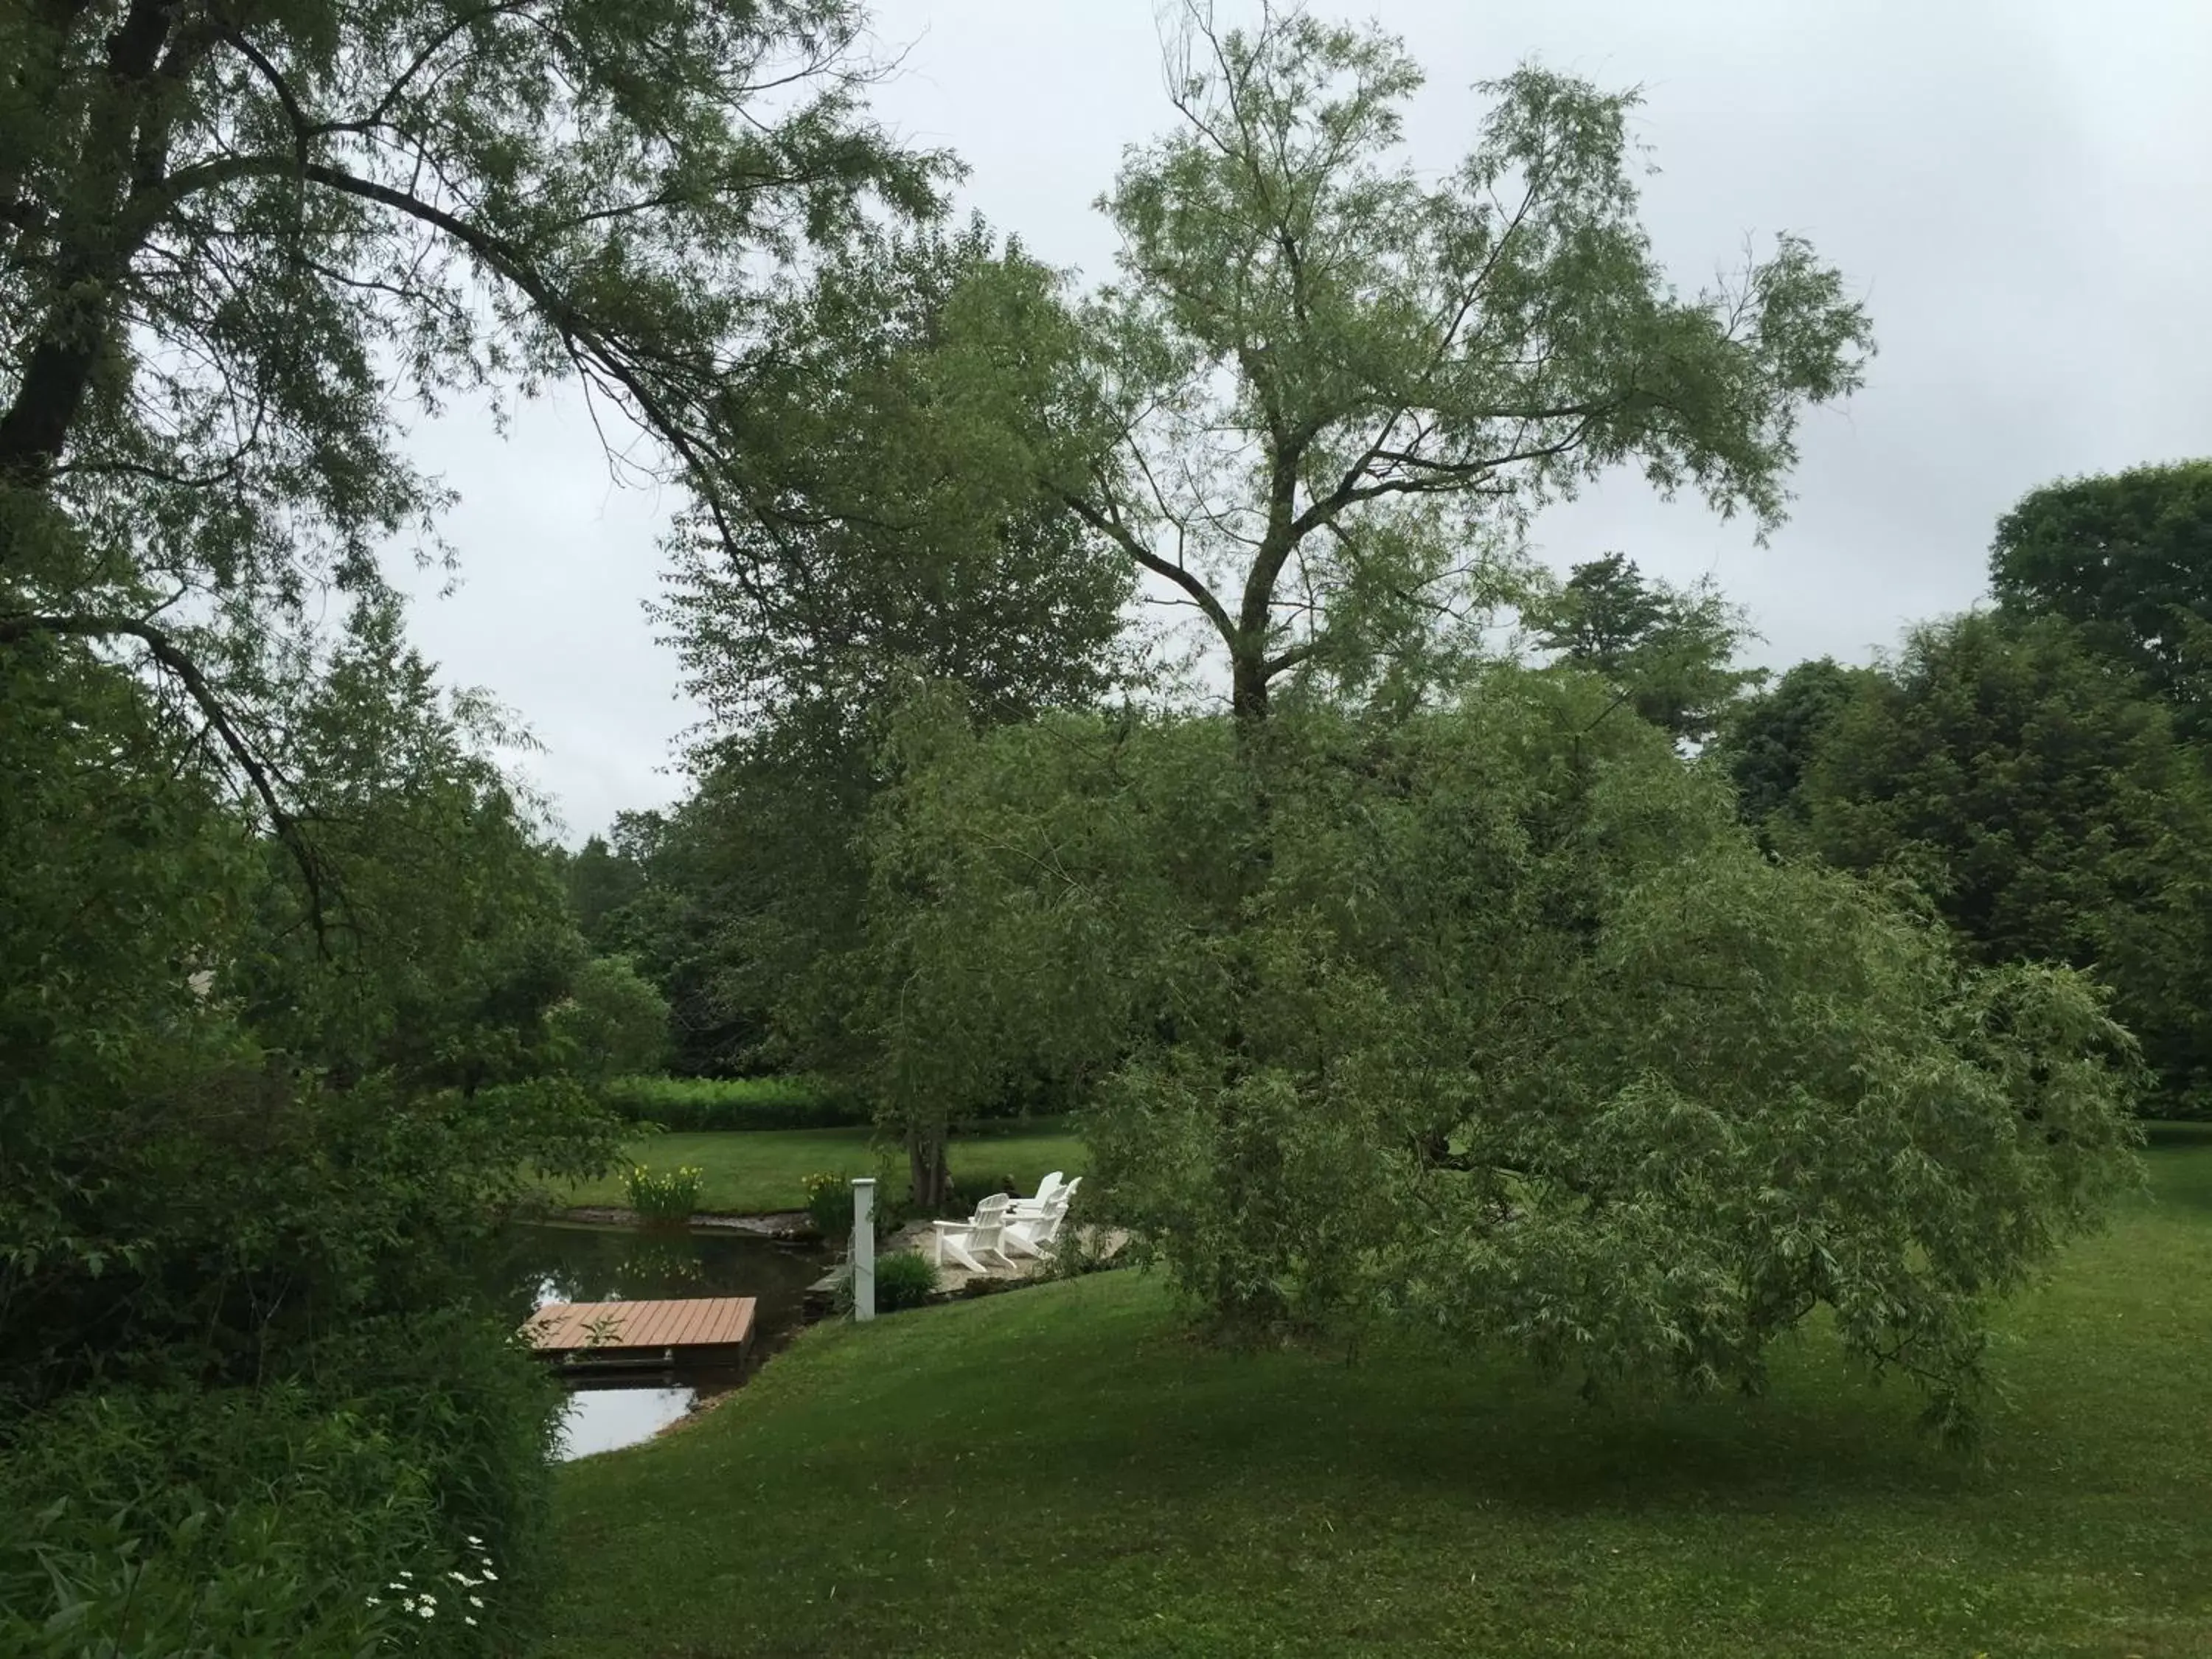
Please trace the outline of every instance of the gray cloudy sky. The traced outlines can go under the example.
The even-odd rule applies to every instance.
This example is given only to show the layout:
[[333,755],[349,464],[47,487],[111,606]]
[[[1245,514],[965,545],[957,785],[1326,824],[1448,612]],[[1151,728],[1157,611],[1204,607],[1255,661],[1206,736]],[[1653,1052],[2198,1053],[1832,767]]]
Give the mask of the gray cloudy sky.
[[[1807,422],[1792,519],[1764,550],[1690,501],[1666,506],[1625,478],[1539,521],[1540,551],[1557,567],[1614,549],[1676,581],[1711,573],[1767,636],[1759,659],[1778,665],[1825,653],[1862,660],[1911,621],[1965,607],[1979,596],[1992,521],[2027,489],[2053,477],[2212,452],[2212,6],[2203,0],[1554,0],[1510,7],[1450,0],[1393,0],[1361,11],[1405,38],[1430,78],[1408,121],[1415,164],[1443,170],[1470,146],[1483,103],[1471,87],[1530,56],[1607,85],[1642,84],[1641,135],[1662,171],[1647,184],[1645,216],[1661,256],[1687,289],[1781,229],[1805,234],[1868,297],[1881,348],[1863,393]],[[658,583],[654,539],[672,499],[611,483],[581,399],[568,392],[524,409],[504,441],[475,410],[454,410],[419,440],[464,499],[447,526],[463,559],[459,592],[417,605],[416,632],[453,681],[487,686],[518,710],[545,746],[525,765],[559,805],[572,840],[605,825],[615,811],[673,799],[670,742],[693,715],[641,609]],[[972,168],[962,200],[1051,262],[1103,276],[1114,241],[1090,203],[1109,182],[1122,147],[1168,125],[1152,0],[878,0],[878,33],[908,55],[876,108],[908,140],[954,149]]]

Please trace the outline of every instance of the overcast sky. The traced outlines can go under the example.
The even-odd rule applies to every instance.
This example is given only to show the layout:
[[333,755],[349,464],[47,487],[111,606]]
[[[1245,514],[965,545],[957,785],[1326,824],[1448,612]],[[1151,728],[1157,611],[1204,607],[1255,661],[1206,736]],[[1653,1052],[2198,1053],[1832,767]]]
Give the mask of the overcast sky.
[[[2025,491],[2054,477],[2212,452],[2212,6],[2197,0],[1555,0],[1511,7],[1453,0],[1397,0],[1334,15],[1374,16],[1405,39],[1430,77],[1408,120],[1415,165],[1442,172],[1471,146],[1483,106],[1473,86],[1530,57],[1607,85],[1644,88],[1638,131],[1662,171],[1646,185],[1645,216],[1660,257],[1690,290],[1779,230],[1804,234],[1869,302],[1881,349],[1862,394],[1807,421],[1791,519],[1764,550],[1690,500],[1667,506],[1626,477],[1539,521],[1539,552],[1558,568],[1615,549],[1675,581],[1711,574],[1767,636],[1756,658],[1777,665],[1824,653],[1862,661],[1911,621],[1965,608],[1981,595],[1992,522]],[[626,808],[662,805],[681,792],[670,745],[694,714],[641,608],[659,582],[654,540],[673,498],[612,483],[580,398],[560,392],[524,410],[503,441],[475,410],[457,409],[418,440],[464,499],[447,526],[463,559],[460,591],[417,604],[416,634],[453,682],[488,687],[519,712],[545,746],[525,767],[556,799],[572,842]],[[972,169],[961,200],[1041,257],[1096,279],[1109,273],[1114,238],[1090,204],[1110,181],[1122,148],[1168,125],[1152,0],[878,0],[877,31],[907,56],[875,106],[902,137],[956,150]]]

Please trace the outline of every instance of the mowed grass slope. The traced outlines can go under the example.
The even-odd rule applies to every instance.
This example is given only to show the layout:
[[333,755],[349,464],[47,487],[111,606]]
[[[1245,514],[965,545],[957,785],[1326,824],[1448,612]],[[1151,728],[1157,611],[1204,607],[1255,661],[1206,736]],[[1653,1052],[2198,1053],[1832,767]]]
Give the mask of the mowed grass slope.
[[2052,1283],[2011,1308],[1998,1369],[2015,1396],[1994,1419],[1984,1464],[1948,1457],[1915,1435],[1913,1393],[1851,1382],[1818,1334],[1790,1346],[1767,1400],[1596,1410],[1519,1368],[1399,1348],[1342,1361],[1302,1352],[1230,1355],[1192,1340],[1157,1284],[1122,1273],[848,1327],[817,1327],[716,1413],[664,1440],[566,1470],[558,1512],[568,1564],[550,1611],[554,1659],[706,1659],[706,1656],[2058,1656],[2193,1659],[2212,1653],[2212,1148],[2199,1134],[2150,1153],[2156,1200],[2133,1205],[2110,1233],[2071,1249]]
[[[708,1212],[757,1213],[804,1207],[804,1178],[816,1171],[852,1176],[880,1173],[866,1127],[789,1130],[675,1132],[641,1137],[625,1149],[626,1159],[659,1171],[694,1165],[702,1170],[700,1209]],[[988,1135],[954,1139],[948,1158],[955,1182],[966,1192],[992,1189],[1007,1176],[1031,1192],[1044,1174],[1055,1169],[1081,1174],[1085,1157],[1080,1140],[1054,1125],[1042,1124]],[[560,1188],[558,1200],[574,1206],[625,1206],[629,1199],[618,1172],[602,1179]],[[898,1186],[905,1186],[902,1160],[897,1170]]]

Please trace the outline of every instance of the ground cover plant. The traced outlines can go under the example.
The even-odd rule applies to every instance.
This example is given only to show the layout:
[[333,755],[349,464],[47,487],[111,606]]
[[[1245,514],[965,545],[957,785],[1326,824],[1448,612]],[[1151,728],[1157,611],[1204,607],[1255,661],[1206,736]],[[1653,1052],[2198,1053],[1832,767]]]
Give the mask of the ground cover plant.
[[[1352,1358],[1331,1346],[1231,1352],[1196,1342],[1158,1283],[1128,1271],[805,1335],[742,1394],[679,1437],[580,1463],[562,1474],[556,1522],[571,1571],[555,1596],[547,1659],[1005,1654],[1127,1659],[1322,1659],[1380,1654],[1866,1659],[1870,1656],[2189,1659],[2212,1649],[2212,1419],[2201,1407],[2203,1333],[2212,1325],[2212,1140],[2182,1130],[2150,1149],[2151,1193],[2125,1206],[2111,1233],[2070,1245],[2049,1283],[2007,1308],[1995,1367],[2013,1397],[1994,1417],[1979,1459],[1946,1452],[1913,1431],[1912,1395],[1851,1374],[1826,1328],[1787,1345],[1765,1399],[1589,1405],[1512,1359],[1437,1351],[1402,1338]],[[681,1592],[611,1598],[605,1583],[681,1586]]]
[[[884,1173],[870,1131],[862,1127],[782,1131],[672,1133],[630,1141],[623,1154],[629,1161],[659,1173],[689,1166],[699,1170],[697,1209],[708,1213],[758,1213],[807,1208],[806,1177],[820,1172],[848,1178]],[[1004,1132],[957,1139],[951,1144],[951,1166],[957,1191],[975,1197],[998,1189],[1008,1178],[1024,1192],[1034,1192],[1042,1176],[1054,1169],[1081,1173],[1088,1155],[1079,1138],[1058,1123],[1009,1126]],[[609,1176],[561,1185],[552,1194],[565,1205],[627,1206],[626,1188],[621,1176]]]

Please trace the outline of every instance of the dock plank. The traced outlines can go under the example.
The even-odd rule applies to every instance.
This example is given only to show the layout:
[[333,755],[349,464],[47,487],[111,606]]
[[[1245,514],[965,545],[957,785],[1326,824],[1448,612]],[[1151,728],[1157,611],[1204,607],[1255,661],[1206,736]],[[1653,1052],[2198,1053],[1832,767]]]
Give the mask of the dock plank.
[[[666,1350],[680,1359],[687,1349],[741,1347],[749,1340],[757,1303],[752,1297],[694,1297],[689,1298],[549,1304],[539,1309],[522,1329],[538,1353],[568,1359],[598,1354],[612,1359]],[[594,1342],[592,1327],[604,1322],[606,1328]]]

